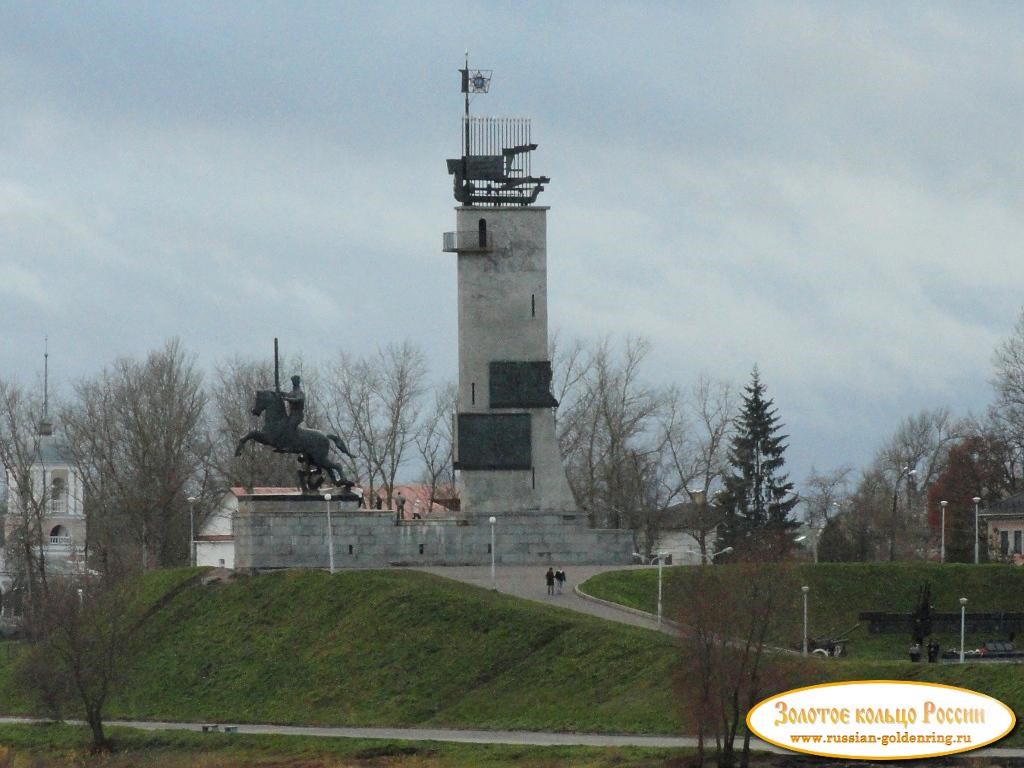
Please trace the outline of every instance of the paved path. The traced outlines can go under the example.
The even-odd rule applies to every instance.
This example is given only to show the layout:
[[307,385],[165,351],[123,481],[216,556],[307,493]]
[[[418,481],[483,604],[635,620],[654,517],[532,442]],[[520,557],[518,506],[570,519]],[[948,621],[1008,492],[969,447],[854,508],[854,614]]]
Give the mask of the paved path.
[[[238,734],[286,735],[328,738],[350,738],[369,739],[547,746],[641,747],[658,748],[696,748],[696,737],[550,732],[422,728],[293,726],[265,724],[241,724],[236,726]],[[202,731],[204,723],[186,722],[135,721],[109,720],[104,723],[109,726],[134,728],[150,731]],[[947,757],[951,758],[984,757],[1024,757],[1024,748],[985,748]],[[789,751],[752,738],[752,750],[792,755]],[[46,721],[32,718],[0,717],[0,723],[27,724]],[[70,720],[66,722],[81,725],[81,721]]]
[[[549,596],[544,578],[546,570],[545,566],[499,566],[496,570],[495,585],[498,591],[543,603],[596,616],[606,619],[654,630],[659,629],[656,619],[649,614],[608,603],[585,598],[575,593],[573,587],[602,572],[647,567],[651,566],[576,566],[566,569],[568,581],[563,593]],[[416,568],[433,574],[469,583],[487,589],[492,588],[490,566],[446,566]],[[665,622],[660,629],[669,634],[675,634],[674,628]]]

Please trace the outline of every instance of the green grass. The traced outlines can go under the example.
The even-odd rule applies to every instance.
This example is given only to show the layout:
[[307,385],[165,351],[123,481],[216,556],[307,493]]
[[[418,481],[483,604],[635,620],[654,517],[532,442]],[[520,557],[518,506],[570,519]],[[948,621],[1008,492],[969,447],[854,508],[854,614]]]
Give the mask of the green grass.
[[[919,588],[926,582],[931,584],[932,603],[938,612],[959,612],[959,597],[968,597],[968,611],[1024,611],[1024,568],[1002,565],[982,565],[915,563],[804,564],[797,567],[797,582],[809,586],[809,631],[812,636],[822,636],[846,631],[858,623],[858,614],[863,611],[911,612],[917,604]],[[589,594],[649,612],[656,611],[657,569],[606,572],[588,580],[581,588]],[[911,641],[909,632],[891,634],[869,634],[865,625],[853,631],[848,651],[856,659],[905,660]],[[694,567],[681,566],[663,569],[665,616],[685,620],[687,603],[697,571]],[[789,622],[789,636],[775,636],[773,642],[796,649],[800,644],[800,622]],[[959,633],[935,634],[943,649],[959,648]],[[969,649],[989,640],[1006,638],[984,633],[968,636],[966,644]],[[797,618],[802,612],[801,595],[795,590],[788,611]]]
[[[639,733],[693,733],[672,689],[681,646],[668,636],[507,596],[416,571],[288,572],[241,578],[203,587],[189,569],[150,574],[140,586],[142,599],[156,607],[140,638],[141,651],[130,660],[124,685],[109,702],[108,717],[247,723],[425,726]],[[855,657],[850,660],[793,660],[792,686],[842,679],[920,679],[959,685],[996,696],[1018,712],[1024,712],[1024,677],[1019,668],[1000,665],[929,665]],[[882,602],[881,609],[901,609],[892,582],[908,583],[903,595],[913,601],[921,575],[938,573],[904,566],[820,566],[804,573],[816,596],[830,592],[838,602],[825,619],[840,627],[859,600]],[[606,574],[587,583],[586,589],[652,610],[656,573],[642,570]],[[10,672],[19,652],[16,642],[0,644],[0,714],[31,714],[31,699],[13,687]],[[670,608],[681,611],[687,598],[685,568],[666,570]],[[997,589],[1021,593],[1016,571],[987,566],[968,576],[992,575]],[[937,607],[957,593],[940,584],[945,574],[932,577]],[[1024,743],[1019,730],[1007,743]],[[486,759],[467,759],[468,764],[486,764]]]
[[404,767],[477,766],[500,768],[570,765],[586,768],[611,768],[615,766],[643,768],[676,765],[690,752],[683,750],[627,748],[557,747],[529,747],[379,740],[317,738],[292,736],[201,734],[193,732],[149,732],[120,728],[111,729],[115,747],[112,754],[94,758],[88,756],[89,735],[85,729],[62,725],[18,726],[0,726],[0,767],[27,765],[42,768],[62,766],[102,766],[106,768],[223,768],[276,767],[309,768],[347,765]]
[[[300,724],[419,725],[646,733],[679,733],[680,721],[668,683],[676,655],[671,638],[499,594],[419,572],[391,570],[338,573],[295,571],[242,578],[205,587],[193,582],[175,592],[185,577],[155,575],[174,596],[164,602],[154,586],[151,595],[161,605],[145,628],[141,652],[131,660],[124,687],[109,701],[109,717]],[[0,712],[27,713],[32,705],[12,687],[4,655],[0,651]]]
[[[901,564],[825,564],[797,566],[797,583],[809,585],[809,630],[813,636],[844,630],[858,622],[857,613],[869,610],[911,612],[918,598],[918,591],[925,580],[931,584],[932,603],[939,612],[959,610],[959,596],[967,596],[971,611],[1024,611],[1024,569],[1005,565]],[[911,663],[908,658],[909,633],[872,635],[863,627],[851,634],[850,657],[842,659],[793,660],[788,687],[843,680],[880,679],[916,680],[954,685],[982,692],[1001,700],[1017,713],[1024,713],[1024,666],[988,663],[946,664]],[[656,568],[602,573],[580,586],[588,594],[650,612],[656,611],[657,581]],[[698,570],[692,566],[663,569],[663,597],[666,615],[685,622],[687,602],[693,597],[692,585]],[[789,622],[789,632],[796,625],[796,635],[772,638],[779,646],[799,647],[800,622]],[[936,635],[944,649],[959,646],[959,634]],[[1024,730],[1020,725],[1002,744],[1024,744]],[[802,614],[802,597],[797,590],[788,609],[795,617]],[[998,637],[979,634],[967,637],[967,647]]]

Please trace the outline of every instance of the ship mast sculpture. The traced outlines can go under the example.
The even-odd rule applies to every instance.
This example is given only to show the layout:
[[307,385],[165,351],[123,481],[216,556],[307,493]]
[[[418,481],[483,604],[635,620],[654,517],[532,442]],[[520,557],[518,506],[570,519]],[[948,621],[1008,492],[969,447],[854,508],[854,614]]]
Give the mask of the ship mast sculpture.
[[538,147],[530,141],[530,120],[515,118],[472,118],[469,113],[470,94],[489,92],[491,70],[470,70],[467,51],[464,69],[460,69],[465,105],[462,136],[462,157],[447,160],[448,173],[453,176],[454,198],[465,206],[527,206],[533,204],[551,178],[531,175],[530,152]]

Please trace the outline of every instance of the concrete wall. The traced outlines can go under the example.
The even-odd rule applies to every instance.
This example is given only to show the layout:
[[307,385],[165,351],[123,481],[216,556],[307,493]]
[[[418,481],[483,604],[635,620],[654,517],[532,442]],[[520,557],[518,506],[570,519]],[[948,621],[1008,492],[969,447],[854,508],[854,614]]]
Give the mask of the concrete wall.
[[196,562],[197,566],[221,567],[231,569],[235,569],[235,546],[233,540],[213,541],[196,540]]
[[477,232],[480,220],[484,219],[494,247],[490,252],[467,252],[458,254],[458,320],[459,378],[458,409],[460,413],[530,413],[532,470],[496,471],[467,470],[460,472],[462,508],[468,517],[504,516],[508,511],[575,514],[575,502],[564,473],[556,438],[554,410],[550,408],[512,409],[491,409],[489,401],[489,364],[493,361],[546,361],[548,357],[547,261],[546,250],[546,207],[488,208],[461,207],[457,209],[457,230]]
[[[384,567],[390,565],[450,565],[490,563],[491,528],[486,518],[396,522],[393,513],[339,506],[332,503],[332,525],[335,567]],[[234,522],[235,568],[261,570],[296,567],[327,568],[329,561],[325,503],[316,497],[279,499],[241,498]],[[581,515],[505,513],[495,527],[495,557],[499,564],[584,564],[591,563],[630,564],[633,541],[628,531],[588,529]]]

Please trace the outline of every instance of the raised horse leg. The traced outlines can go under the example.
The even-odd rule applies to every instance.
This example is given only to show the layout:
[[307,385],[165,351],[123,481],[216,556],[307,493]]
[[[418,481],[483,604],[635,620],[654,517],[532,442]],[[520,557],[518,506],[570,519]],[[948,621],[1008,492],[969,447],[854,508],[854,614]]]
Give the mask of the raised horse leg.
[[270,445],[265,435],[259,430],[254,429],[245,434],[238,442],[236,447],[235,454],[236,457],[241,455],[245,444],[249,441],[254,440],[259,443],[265,445]]

